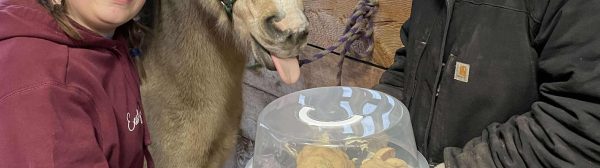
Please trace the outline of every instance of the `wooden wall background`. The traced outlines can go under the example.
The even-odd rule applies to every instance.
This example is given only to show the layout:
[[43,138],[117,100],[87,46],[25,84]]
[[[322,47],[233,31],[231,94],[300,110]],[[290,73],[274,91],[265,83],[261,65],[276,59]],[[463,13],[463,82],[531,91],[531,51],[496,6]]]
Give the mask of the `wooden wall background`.
[[[342,57],[338,54],[334,53],[326,56],[322,59],[302,67],[300,80],[296,84],[287,85],[280,82],[276,72],[271,72],[263,68],[249,69],[245,74],[243,83],[245,107],[242,123],[242,129],[234,159],[226,167],[242,167],[252,155],[258,114],[266,105],[277,98],[296,91],[310,88],[326,86],[335,86],[337,82],[336,75],[338,71],[337,62]],[[376,16],[375,25],[375,43],[374,54],[372,58],[359,59],[352,56],[347,56],[344,63],[342,77],[342,86],[355,86],[369,88],[377,84],[380,77],[384,70],[392,64],[395,50],[402,46],[399,35],[400,28],[409,15],[412,0],[379,0],[379,10]],[[304,0],[306,14],[310,23],[309,45],[300,57],[306,58],[320,51],[320,48],[327,48],[335,43],[344,30],[347,19],[356,6],[359,0]],[[254,61],[250,58],[250,65]]]

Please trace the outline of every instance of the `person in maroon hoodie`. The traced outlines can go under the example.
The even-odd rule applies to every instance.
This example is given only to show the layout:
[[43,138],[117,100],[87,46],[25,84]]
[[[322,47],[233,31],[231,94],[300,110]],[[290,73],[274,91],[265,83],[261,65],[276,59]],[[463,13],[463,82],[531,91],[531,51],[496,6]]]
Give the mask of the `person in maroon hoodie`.
[[139,81],[136,70],[128,53],[129,28],[133,27],[132,19],[146,2],[142,0],[0,0],[0,168],[41,167],[105,167],[118,168],[143,167],[145,159],[152,166],[147,146],[150,142],[140,102]]

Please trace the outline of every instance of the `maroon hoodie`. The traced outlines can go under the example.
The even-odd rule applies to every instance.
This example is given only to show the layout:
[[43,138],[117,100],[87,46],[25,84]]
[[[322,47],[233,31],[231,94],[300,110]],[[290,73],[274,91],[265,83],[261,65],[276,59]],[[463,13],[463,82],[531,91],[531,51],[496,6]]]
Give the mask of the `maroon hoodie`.
[[84,40],[80,41],[72,40],[61,31],[54,20],[45,9],[34,0],[0,0],[0,168],[41,167],[107,167],[118,168],[143,167],[145,156],[149,156],[146,147],[150,142],[141,106],[139,87],[139,79],[127,52],[127,45],[124,40],[114,40],[105,38],[77,25]]

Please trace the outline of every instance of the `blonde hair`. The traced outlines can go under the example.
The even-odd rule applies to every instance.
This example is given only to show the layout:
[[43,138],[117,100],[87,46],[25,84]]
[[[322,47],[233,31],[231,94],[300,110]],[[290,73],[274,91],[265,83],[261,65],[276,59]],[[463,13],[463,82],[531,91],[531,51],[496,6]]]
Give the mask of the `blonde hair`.
[[61,4],[53,4],[51,1],[53,0],[38,0],[38,1],[43,7],[47,9],[56,21],[59,27],[70,37],[77,40],[82,40],[81,36],[70,22],[69,17],[65,14],[67,13],[65,0],[61,0]]

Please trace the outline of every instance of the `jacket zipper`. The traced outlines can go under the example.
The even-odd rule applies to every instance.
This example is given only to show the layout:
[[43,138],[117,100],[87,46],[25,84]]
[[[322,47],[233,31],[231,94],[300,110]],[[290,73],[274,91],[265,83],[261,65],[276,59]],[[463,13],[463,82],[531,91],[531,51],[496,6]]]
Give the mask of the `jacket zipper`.
[[[432,123],[434,118],[434,114],[437,98],[438,98],[441,86],[441,80],[444,69],[447,65],[443,64],[443,59],[445,52],[446,42],[447,38],[447,34],[449,30],[450,21],[452,17],[453,10],[454,0],[445,0],[446,4],[446,16],[443,36],[441,48],[439,58],[440,62],[442,62],[442,66],[439,67],[437,72],[435,84],[435,94],[436,95],[432,96],[431,105],[429,113],[429,117],[428,122],[426,127],[426,131],[424,140],[425,142],[423,148],[423,155],[428,156],[429,152],[428,149],[430,141],[430,135]],[[427,157],[428,161],[431,163],[432,161],[431,157]]]

